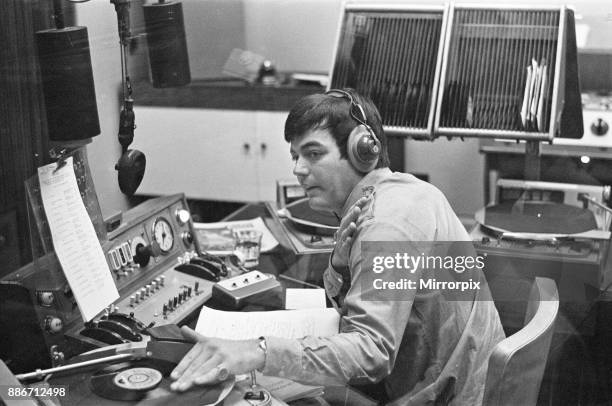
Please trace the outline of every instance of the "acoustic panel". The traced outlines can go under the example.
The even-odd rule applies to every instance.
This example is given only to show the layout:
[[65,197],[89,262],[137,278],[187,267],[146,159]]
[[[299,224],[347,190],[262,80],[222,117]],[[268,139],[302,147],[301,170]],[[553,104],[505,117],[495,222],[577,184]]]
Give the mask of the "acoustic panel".
[[440,63],[441,42],[443,38],[444,16],[444,8],[422,8],[401,6],[387,7],[348,5],[343,13],[332,72],[331,88],[350,87],[371,98],[380,110],[385,131],[420,138],[431,138],[433,125],[433,113]]

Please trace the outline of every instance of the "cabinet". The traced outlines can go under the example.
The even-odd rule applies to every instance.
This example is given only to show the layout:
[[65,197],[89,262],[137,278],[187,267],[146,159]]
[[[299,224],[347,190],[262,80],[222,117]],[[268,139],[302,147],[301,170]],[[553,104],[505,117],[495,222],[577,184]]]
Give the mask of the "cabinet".
[[276,200],[276,179],[293,177],[289,146],[284,140],[284,123],[288,112],[268,111],[254,111],[146,106],[135,106],[135,113],[137,126],[134,147],[146,153],[147,165],[143,181],[137,192],[142,195],[157,195],[183,192],[190,199],[246,202],[251,201]]

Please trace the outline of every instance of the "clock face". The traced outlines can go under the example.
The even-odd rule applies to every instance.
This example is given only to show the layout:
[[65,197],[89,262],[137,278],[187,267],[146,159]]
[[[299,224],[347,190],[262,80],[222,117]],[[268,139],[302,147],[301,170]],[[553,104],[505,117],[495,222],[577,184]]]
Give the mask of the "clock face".
[[169,252],[172,248],[174,243],[174,235],[171,226],[167,220],[160,216],[155,222],[153,226],[153,237],[159,246],[161,251],[165,253]]

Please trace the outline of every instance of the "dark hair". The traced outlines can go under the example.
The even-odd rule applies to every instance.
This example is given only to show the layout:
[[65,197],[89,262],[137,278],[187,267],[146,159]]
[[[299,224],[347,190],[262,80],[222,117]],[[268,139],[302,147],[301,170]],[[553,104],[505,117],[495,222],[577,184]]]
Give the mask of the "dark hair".
[[[349,99],[345,97],[340,97],[324,94],[314,94],[301,98],[290,111],[285,124],[285,140],[289,142],[303,135],[308,131],[320,129],[328,129],[335,140],[343,159],[348,159],[347,142],[351,131],[359,124],[350,114],[351,105]],[[344,88],[343,91],[348,92],[363,109],[369,125],[381,144],[381,153],[376,168],[388,167],[389,163],[387,142],[382,125],[382,121],[378,110],[370,99],[349,88]]]

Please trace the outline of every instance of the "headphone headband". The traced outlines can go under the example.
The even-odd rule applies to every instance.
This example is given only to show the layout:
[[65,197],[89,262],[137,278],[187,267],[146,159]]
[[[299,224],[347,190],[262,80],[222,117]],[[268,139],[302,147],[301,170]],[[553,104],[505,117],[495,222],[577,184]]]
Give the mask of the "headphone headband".
[[379,158],[381,148],[381,144],[378,138],[369,124],[363,107],[356,101],[354,96],[348,91],[340,89],[331,89],[324,94],[334,97],[348,99],[350,104],[349,111],[350,116],[360,125],[365,127],[369,136],[357,136],[355,132],[357,128],[350,134],[347,146],[348,155],[353,166],[362,172],[370,172],[376,165]]
[[[345,90],[341,89],[331,89],[327,91],[326,90],[325,94],[333,97],[344,98],[348,100],[350,104],[349,112],[351,117],[358,123],[365,126],[368,131],[376,143],[381,144],[378,138],[371,127],[368,123],[367,117],[363,108],[355,99],[353,95],[349,92]],[[359,114],[354,113],[356,109]]]

